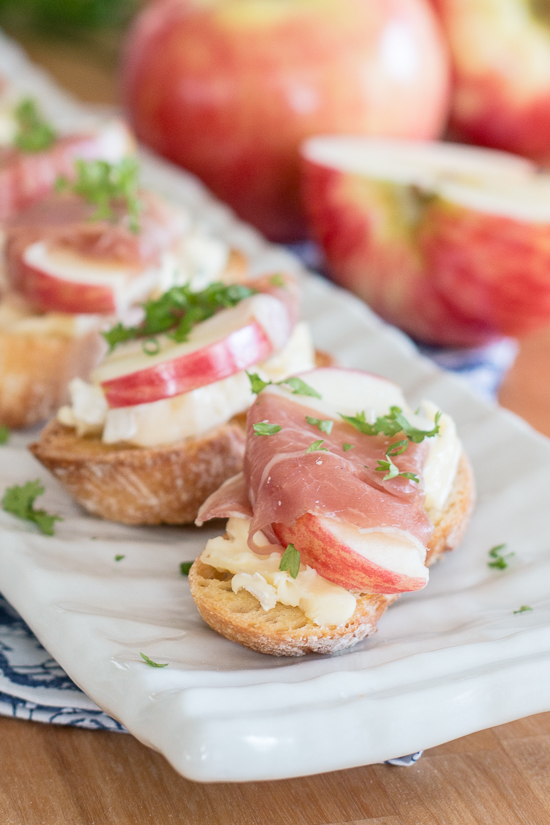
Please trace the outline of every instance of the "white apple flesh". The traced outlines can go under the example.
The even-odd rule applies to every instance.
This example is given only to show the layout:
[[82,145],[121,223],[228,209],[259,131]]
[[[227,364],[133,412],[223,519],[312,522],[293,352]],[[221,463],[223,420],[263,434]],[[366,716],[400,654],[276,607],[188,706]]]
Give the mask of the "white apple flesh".
[[164,335],[157,337],[159,352],[149,356],[143,352],[142,343],[138,341],[119,346],[94,372],[92,380],[101,385],[110,408],[133,406],[175,396],[223,379],[268,358],[286,343],[291,331],[287,310],[281,302],[269,295],[258,294],[241,301],[237,306],[222,311],[208,320],[196,325],[189,335],[188,342],[178,344]]
[[533,165],[523,159],[500,152],[450,144],[386,141],[329,136],[311,139],[304,146],[304,194],[313,232],[324,249],[334,279],[363,298],[376,312],[420,340],[440,345],[458,346],[479,345],[503,335],[519,335],[550,320],[550,176],[536,173]]
[[322,577],[349,590],[370,593],[392,594],[422,589],[428,583],[429,571],[425,566],[426,548],[410,534],[397,529],[376,528],[369,532],[361,531],[357,527],[331,519],[307,513],[291,525],[274,524],[272,528],[283,545],[293,544],[300,553],[302,562],[312,567]]

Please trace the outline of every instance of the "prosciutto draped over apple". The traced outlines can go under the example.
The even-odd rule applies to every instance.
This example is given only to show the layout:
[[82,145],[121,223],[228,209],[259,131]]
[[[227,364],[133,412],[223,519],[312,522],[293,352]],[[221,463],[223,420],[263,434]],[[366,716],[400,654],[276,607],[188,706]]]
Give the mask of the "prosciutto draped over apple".
[[[300,554],[301,560],[326,579],[354,591],[388,594],[420,589],[427,583],[428,571],[424,565],[427,543],[434,529],[424,507],[423,469],[430,446],[424,438],[419,444],[407,439],[402,431],[390,436],[382,432],[372,435],[359,430],[336,411],[350,409],[354,396],[375,418],[385,406],[389,413],[391,401],[404,403],[398,386],[367,373],[331,368],[304,374],[307,390],[315,392],[317,399],[297,394],[296,386],[266,386],[248,412],[246,453],[243,473],[230,480],[207,500],[199,512],[198,525],[211,518],[238,516],[250,519],[249,546],[255,553],[273,552],[273,545],[280,545],[283,551],[290,543]],[[381,399],[371,407],[364,404],[373,390]],[[352,391],[342,391],[342,381],[352,382]],[[270,542],[255,541],[260,531]]]

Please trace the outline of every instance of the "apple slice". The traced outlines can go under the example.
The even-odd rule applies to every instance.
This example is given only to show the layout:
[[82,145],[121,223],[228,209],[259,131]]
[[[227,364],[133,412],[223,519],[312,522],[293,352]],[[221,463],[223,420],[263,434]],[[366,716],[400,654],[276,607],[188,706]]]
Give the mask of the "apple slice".
[[208,320],[196,325],[190,334],[187,342],[178,344],[165,335],[157,337],[159,352],[150,356],[144,353],[140,340],[119,346],[95,371],[91,379],[102,386],[110,408],[133,406],[175,396],[223,379],[262,361],[284,346],[291,332],[287,309],[280,301],[270,295],[256,294],[242,301],[235,307],[223,310]]
[[328,518],[306,513],[292,525],[274,524],[272,528],[283,545],[293,544],[300,553],[302,562],[312,567],[324,578],[349,590],[371,593],[392,594],[422,589],[428,583],[429,571],[425,566],[426,548],[411,534],[396,528],[376,528],[365,530]]
[[502,335],[518,335],[550,320],[550,245],[550,176],[536,173],[530,162],[501,152],[458,145],[329,136],[310,139],[304,145],[304,195],[313,231],[323,247],[334,279],[366,300],[375,311],[422,341],[454,346],[481,344]]
[[10,262],[17,287],[33,305],[44,311],[51,311],[80,314],[91,313],[109,315],[119,315],[133,304],[145,298],[159,280],[159,269],[153,266],[146,269],[114,261],[107,261],[91,258],[44,241],[36,241],[25,248],[21,255],[13,258]]

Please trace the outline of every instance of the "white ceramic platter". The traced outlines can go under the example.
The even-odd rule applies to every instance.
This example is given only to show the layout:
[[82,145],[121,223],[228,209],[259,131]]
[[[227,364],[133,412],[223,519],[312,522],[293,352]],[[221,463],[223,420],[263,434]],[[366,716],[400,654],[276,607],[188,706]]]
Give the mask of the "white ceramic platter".
[[[377,635],[338,657],[309,656],[301,660],[276,659],[251,652],[219,637],[201,621],[191,599],[187,579],[179,574],[179,562],[196,557],[213,530],[123,527],[86,516],[24,449],[26,437],[19,435],[0,451],[0,489],[38,477],[47,485],[42,506],[65,517],[52,539],[38,534],[33,527],[0,512],[0,589],[67,673],[102,708],[125,725],[140,740],[158,750],[186,777],[202,781],[238,781],[290,777],[378,762],[550,708],[550,541],[547,528],[550,487],[550,443],[510,414],[479,401],[459,380],[436,370],[402,335],[382,325],[359,301],[315,277],[302,274],[304,312],[319,347],[330,350],[346,364],[384,374],[402,384],[413,403],[427,396],[453,415],[474,466],[478,488],[478,505],[465,544],[433,570],[428,590],[403,598],[382,618]],[[228,210],[214,203],[199,185],[170,166],[144,157],[146,182],[185,204],[223,236],[231,236],[263,266],[270,257],[274,266],[290,265],[287,254],[266,247],[256,234],[235,222]],[[39,83],[45,100],[60,117],[78,116],[80,109],[56,92],[7,41],[0,41],[0,69],[31,85]],[[507,571],[488,568],[488,549],[504,541],[514,555]],[[153,669],[140,660],[140,651],[169,667]],[[532,606],[532,612],[514,613],[522,604]]]

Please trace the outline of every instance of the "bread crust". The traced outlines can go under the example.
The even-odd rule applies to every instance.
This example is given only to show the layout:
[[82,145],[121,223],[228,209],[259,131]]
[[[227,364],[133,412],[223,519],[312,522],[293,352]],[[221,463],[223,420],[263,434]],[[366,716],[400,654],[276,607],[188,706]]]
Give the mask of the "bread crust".
[[[256,598],[244,590],[234,593],[231,587],[232,574],[219,572],[209,565],[203,563],[199,557],[192,566],[189,575],[191,593],[201,616],[208,625],[226,638],[259,652],[279,656],[300,656],[310,653],[330,654],[347,648],[376,631],[377,622],[389,605],[397,599],[398,595],[365,594],[358,597],[356,609],[351,618],[341,626],[320,627],[307,618],[300,608],[277,604],[272,610],[264,611]],[[442,513],[428,513],[434,525],[434,532],[428,546],[427,564],[432,565],[442,554],[455,548],[461,541],[467,526],[475,498],[473,474],[467,456],[462,453],[453,487]]]
[[100,336],[95,330],[79,336],[20,334],[0,329],[0,424],[15,429],[31,426],[50,418],[68,399],[68,385],[74,377],[87,378],[99,359],[102,349]]
[[41,433],[40,440],[29,447],[32,453],[60,482],[74,499],[90,513],[110,520],[128,524],[184,524],[193,522],[200,506],[224,481],[242,469],[245,441],[245,416],[242,414],[198,437],[187,438],[175,443],[149,448],[105,444],[97,437],[77,437],[75,430],[52,420]]

